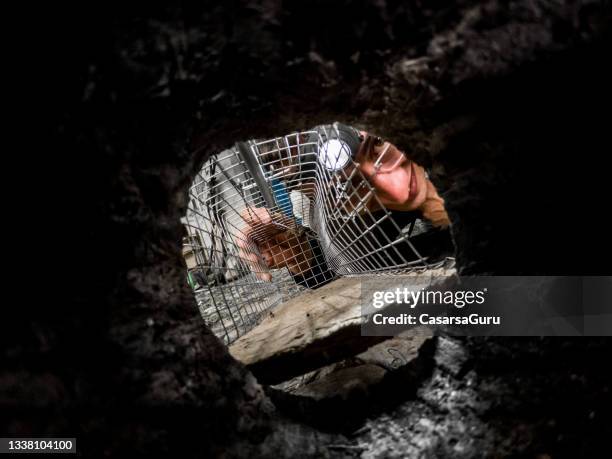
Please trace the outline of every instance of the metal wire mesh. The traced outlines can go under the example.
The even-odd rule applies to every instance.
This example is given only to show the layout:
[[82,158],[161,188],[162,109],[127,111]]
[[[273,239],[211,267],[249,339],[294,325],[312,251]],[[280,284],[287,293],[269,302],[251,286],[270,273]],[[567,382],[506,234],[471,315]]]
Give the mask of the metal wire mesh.
[[189,191],[190,199],[187,213],[183,221],[187,231],[184,249],[200,309],[208,325],[229,344],[257,324],[267,310],[289,299],[307,288],[315,288],[338,276],[351,276],[400,273],[434,266],[417,249],[411,239],[418,233],[421,222],[414,220],[404,227],[400,226],[378,198],[375,190],[361,172],[358,163],[351,159],[349,166],[336,170],[321,162],[319,154],[325,140],[318,131],[303,131],[272,139],[241,143],[210,158],[198,173]]

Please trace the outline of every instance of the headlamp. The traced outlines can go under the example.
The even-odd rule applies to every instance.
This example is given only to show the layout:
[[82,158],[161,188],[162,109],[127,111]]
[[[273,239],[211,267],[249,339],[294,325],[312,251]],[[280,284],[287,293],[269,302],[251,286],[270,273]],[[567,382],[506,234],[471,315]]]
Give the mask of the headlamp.
[[362,141],[362,137],[359,131],[352,127],[337,122],[330,125],[324,125],[316,126],[313,130],[319,138],[317,143],[320,142],[318,150],[318,161],[329,171],[333,172],[343,170],[357,155]]
[[323,143],[319,150],[319,160],[327,170],[334,171],[343,169],[353,157],[353,153],[347,143],[338,139],[332,139]]

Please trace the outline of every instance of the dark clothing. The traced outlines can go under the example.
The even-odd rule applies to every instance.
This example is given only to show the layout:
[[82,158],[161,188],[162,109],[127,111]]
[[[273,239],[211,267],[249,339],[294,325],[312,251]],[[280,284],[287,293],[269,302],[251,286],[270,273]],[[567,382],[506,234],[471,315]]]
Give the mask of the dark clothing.
[[330,270],[326,262],[319,242],[315,239],[312,239],[308,241],[314,256],[311,265],[311,266],[308,270],[301,274],[292,274],[293,278],[296,283],[308,288],[314,289],[326,284],[338,276],[334,272]]

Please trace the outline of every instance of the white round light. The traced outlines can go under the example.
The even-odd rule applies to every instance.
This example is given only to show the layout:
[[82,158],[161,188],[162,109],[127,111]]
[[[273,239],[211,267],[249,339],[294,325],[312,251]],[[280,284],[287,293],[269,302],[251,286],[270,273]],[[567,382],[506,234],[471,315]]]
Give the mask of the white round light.
[[347,165],[351,158],[351,151],[349,146],[344,142],[338,139],[331,139],[331,140],[324,142],[319,151],[319,161],[329,170],[334,171],[342,169]]

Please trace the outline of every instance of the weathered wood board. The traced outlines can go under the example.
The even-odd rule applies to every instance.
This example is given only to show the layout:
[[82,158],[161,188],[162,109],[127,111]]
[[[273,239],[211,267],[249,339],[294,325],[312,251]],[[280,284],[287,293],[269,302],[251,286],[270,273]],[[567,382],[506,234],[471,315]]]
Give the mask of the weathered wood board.
[[[339,360],[355,355],[388,338],[384,336],[361,336],[361,287],[364,277],[356,278],[340,278],[318,289],[308,291],[278,306],[255,328],[240,338],[230,346],[230,354],[248,366],[261,383],[275,384]],[[416,284],[425,285],[432,280],[432,271],[420,274],[410,274]],[[454,270],[437,270],[437,276],[448,276],[454,274]],[[397,276],[398,285],[406,280],[406,275]]]

